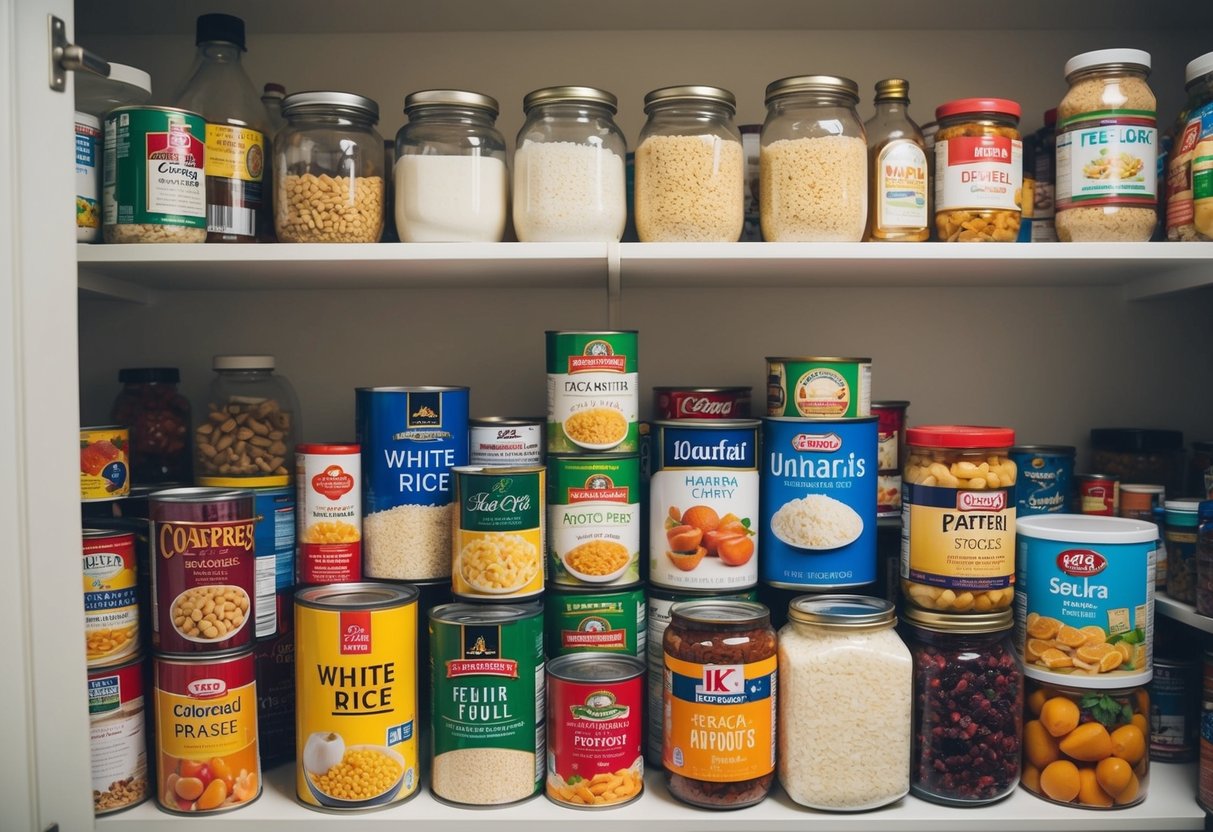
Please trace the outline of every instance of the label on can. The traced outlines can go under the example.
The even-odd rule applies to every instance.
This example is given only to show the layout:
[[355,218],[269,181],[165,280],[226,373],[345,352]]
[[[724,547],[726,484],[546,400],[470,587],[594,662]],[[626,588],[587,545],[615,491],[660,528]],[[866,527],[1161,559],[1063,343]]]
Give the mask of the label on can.
[[1159,659],[1154,666],[1154,675],[1149,687],[1150,713],[1150,755],[1152,760],[1172,762],[1185,762],[1196,758],[1196,741],[1200,709],[1201,681],[1200,665],[1196,662],[1173,662]]
[[93,116],[83,113],[75,112],[75,167],[76,189],[75,210],[78,241],[93,242],[98,240],[101,223],[101,183],[98,172],[102,143],[102,133],[99,121]]
[[750,414],[752,388],[746,387],[694,388],[660,387],[655,389],[654,419],[715,419],[748,418]]
[[149,796],[146,744],[145,711],[142,661],[136,661],[123,666],[89,671],[87,680],[90,741],[90,763],[95,814],[99,815],[121,810],[142,802]]
[[1076,475],[1080,514],[1099,516],[1116,516],[1119,512],[1119,482],[1117,478],[1085,475]]
[[295,654],[293,592],[289,590],[277,594],[275,601],[277,606],[278,632],[273,638],[259,641],[254,645],[258,708],[258,738],[263,767],[270,768],[295,757],[295,721],[296,717]]
[[128,496],[130,492],[129,432],[127,428],[116,426],[80,428],[80,443],[81,500],[85,502],[115,500]]
[[872,413],[878,418],[877,437],[877,517],[899,517],[901,512],[901,496],[902,486],[901,471],[905,446],[905,427],[908,402],[874,402],[872,406]]
[[362,512],[361,449],[356,445],[299,445],[296,452],[297,524],[299,542],[297,572],[299,584],[324,584],[360,581],[362,577]]
[[139,617],[136,555],[133,533],[85,530],[83,544],[83,585],[85,616],[86,655],[89,668],[122,662],[139,650]]
[[269,638],[278,631],[279,624],[275,597],[278,590],[279,576],[284,570],[293,575],[295,551],[295,490],[290,488],[277,489],[258,489],[254,491],[255,522],[254,526],[255,576],[255,638]]
[[650,483],[649,578],[654,585],[688,589],[717,590],[743,589],[757,584],[759,484],[758,457],[758,420],[710,421],[655,422],[654,469]]
[[548,562],[551,583],[569,585],[605,584],[624,585],[633,584],[640,580],[640,473],[638,456],[553,456],[548,463]]
[[1075,455],[1072,451],[1058,452],[1030,448],[1018,449],[1012,448],[1008,455],[1017,466],[1016,500],[1018,517],[1049,513],[1068,512]]
[[104,225],[148,224],[206,229],[205,148],[206,124],[202,117],[194,113],[167,108],[145,107],[125,107],[113,111],[105,118],[104,159]]
[[551,592],[545,600],[545,615],[547,638],[547,653],[549,657],[572,653],[590,652],[619,653],[634,656],[644,656],[647,638],[645,593],[643,587],[614,591],[606,590],[591,592]]
[[842,418],[865,417],[871,415],[871,360],[867,358],[818,358],[812,357],[794,358],[768,357],[768,402],[767,415],[809,418]]
[[525,466],[542,464],[544,451],[543,436],[543,424],[541,420],[505,419],[490,418],[472,420],[469,427],[470,444],[469,464],[485,466]]
[[544,589],[544,522],[545,468],[537,466],[528,468],[459,468],[455,470],[457,526],[453,539],[452,562],[452,591],[455,596],[502,600],[524,598],[541,594]]
[[257,215],[264,205],[263,178],[264,174],[266,136],[259,131],[248,127],[214,123],[207,123],[205,130],[207,153],[205,167],[207,182],[207,227],[209,233],[245,237],[255,237],[257,232]]
[[637,426],[639,406],[637,344],[637,332],[549,332],[547,338],[548,451],[556,453],[581,453],[601,451],[635,454],[639,450]]

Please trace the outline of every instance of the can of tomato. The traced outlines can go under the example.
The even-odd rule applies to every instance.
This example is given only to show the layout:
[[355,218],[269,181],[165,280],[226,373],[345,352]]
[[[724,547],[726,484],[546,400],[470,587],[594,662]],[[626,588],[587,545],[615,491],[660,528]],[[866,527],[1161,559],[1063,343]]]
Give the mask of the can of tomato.
[[1117,516],[1119,512],[1119,476],[1104,474],[1085,473],[1075,475],[1078,497],[1079,513],[1098,516]]
[[746,418],[750,416],[752,388],[748,387],[654,387],[654,417],[658,419],[711,419]]

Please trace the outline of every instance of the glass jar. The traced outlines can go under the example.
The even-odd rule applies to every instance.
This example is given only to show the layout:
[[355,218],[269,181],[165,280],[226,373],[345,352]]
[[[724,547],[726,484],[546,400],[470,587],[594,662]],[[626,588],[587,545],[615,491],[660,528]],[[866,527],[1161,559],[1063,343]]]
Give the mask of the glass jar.
[[996,802],[1013,792],[1020,778],[1023,678],[1011,639],[1013,612],[1009,609],[978,615],[957,615],[929,612],[909,607],[904,612],[908,644],[914,660],[914,707],[911,767],[911,792],[925,800],[952,805],[973,805]]
[[1164,538],[1167,551],[1167,575],[1166,592],[1171,598],[1190,604],[1196,604],[1198,578],[1197,547],[1200,499],[1185,498],[1164,501],[1165,515]]
[[275,228],[279,242],[378,242],[383,231],[385,180],[383,140],[375,129],[379,114],[377,102],[363,96],[341,92],[298,92],[283,99],[283,115],[289,124],[275,137],[273,160]]
[[1175,127],[1174,144],[1167,160],[1166,205],[1166,232],[1168,240],[1185,241],[1213,240],[1213,167],[1207,159],[1213,152],[1213,51],[1188,62],[1185,72],[1186,105]]
[[1058,106],[1056,144],[1056,200],[1055,229],[1061,242],[1149,241],[1157,225],[1157,150],[1156,99],[1146,80],[1151,69],[1151,56],[1138,49],[1105,49],[1076,55],[1065,64],[1065,76],[1070,88]]
[[642,242],[738,242],[744,222],[744,154],[740,132],[733,121],[737,101],[731,91],[709,86],[678,86],[657,89],[645,95],[645,111],[649,118],[641,131],[635,165],[635,213],[638,238]]
[[714,599],[674,604],[670,610],[670,622],[664,633],[663,758],[668,789],[677,800],[710,809],[734,809],[755,804],[767,797],[773,782],[775,764],[776,636],[767,607],[753,602]]
[[864,126],[869,146],[869,214],[865,240],[916,242],[928,240],[930,219],[927,208],[927,195],[929,184],[924,137],[920,129],[909,116],[908,82],[902,79],[887,79],[876,83],[875,114]]
[[1149,695],[1145,687],[1090,690],[1046,685],[1029,679],[1026,700],[1021,784],[1032,793],[1050,802],[1092,809],[1121,809],[1140,803],[1147,795],[1149,775]]
[[[1021,110],[1019,103],[1005,99],[989,98],[969,98],[950,102],[935,109],[939,130],[936,137],[935,222],[939,240],[950,242],[1015,242],[1020,227],[1023,181],[1022,158],[1023,153],[1022,138],[1018,127]],[[973,182],[983,183],[980,189],[974,188]]]
[[1091,471],[1116,476],[1122,481],[1163,485],[1170,494],[1185,493],[1185,452],[1182,432],[1177,430],[1125,428],[1095,428],[1090,431],[1091,457]]
[[525,96],[523,106],[527,118],[517,137],[514,161],[513,218],[517,240],[524,242],[618,242],[627,222],[626,177],[626,139],[612,118],[618,109],[615,95],[592,87],[566,86],[538,89]]
[[873,809],[896,801],[909,792],[913,671],[910,652],[895,631],[894,605],[883,599],[853,595],[800,596],[789,603],[788,623],[779,633],[779,780],[790,799],[815,809],[853,811]]
[[1057,242],[1055,225],[1056,147],[1057,108],[1050,108],[1043,115],[1044,126],[1036,133],[1037,151],[1035,162],[1035,187],[1031,230],[1032,242]]
[[494,127],[499,110],[498,101],[480,93],[458,90],[426,90],[407,95],[403,109],[409,121],[397,132],[395,150],[395,223],[401,242],[498,242],[503,239],[508,205],[508,179],[504,136]]
[[1010,607],[1014,597],[1016,464],[1007,456],[1014,441],[1014,430],[1007,428],[944,425],[918,427],[907,429],[907,457],[903,473],[902,591],[907,601],[921,608],[952,612],[988,612]]
[[762,233],[766,241],[806,241],[861,242],[868,213],[867,138],[855,108],[859,100],[858,85],[848,78],[826,75],[786,77],[770,84],[766,89],[767,116],[762,129],[759,190]]
[[114,401],[111,412],[111,421],[130,427],[131,480],[142,484],[189,482],[192,478],[189,442],[190,404],[177,388],[180,378],[178,368],[126,368],[119,371],[118,378],[123,387]]
[[211,384],[205,416],[200,417],[195,433],[195,476],[197,485],[207,486],[271,488],[289,485],[294,471],[294,449],[300,435],[300,410],[293,387],[285,377],[275,374],[275,358],[269,355],[227,356],[214,356],[213,367],[216,375]]

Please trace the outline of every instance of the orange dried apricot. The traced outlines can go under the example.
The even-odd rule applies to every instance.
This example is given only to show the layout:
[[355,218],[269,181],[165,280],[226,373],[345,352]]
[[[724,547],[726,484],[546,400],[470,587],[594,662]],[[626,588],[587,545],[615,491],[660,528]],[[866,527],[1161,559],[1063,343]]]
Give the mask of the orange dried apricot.
[[1090,806],[1109,807],[1113,806],[1113,798],[1100,786],[1095,769],[1091,768],[1082,768],[1078,770],[1080,784],[1078,795],[1078,801],[1082,804]]
[[1031,720],[1024,725],[1024,754],[1029,763],[1039,770],[1060,758],[1060,750],[1056,739],[1052,737],[1039,720]]
[[1134,724],[1127,724],[1117,728],[1110,734],[1111,754],[1134,765],[1145,756],[1146,745],[1144,733]]
[[1140,789],[1140,781],[1135,774],[1130,780],[1128,786],[1119,794],[1115,796],[1114,800],[1117,805],[1121,805],[1133,802],[1138,796]]
[[1059,745],[1061,752],[1074,759],[1089,762],[1095,762],[1111,755],[1113,748],[1112,740],[1106,728],[1098,722],[1087,722],[1077,727],[1060,740]]
[[1124,760],[1113,756],[1099,761],[1095,769],[1095,774],[1101,788],[1110,795],[1114,797],[1122,793],[1129,784],[1134,775],[1132,766]]
[[1080,710],[1077,704],[1064,696],[1056,696],[1046,701],[1041,709],[1040,719],[1041,723],[1052,737],[1062,737],[1068,734],[1078,726],[1080,717]]
[[1078,796],[1081,784],[1079,771],[1076,765],[1068,760],[1056,760],[1042,770],[1040,777],[1040,788],[1049,798],[1061,802],[1071,802]]

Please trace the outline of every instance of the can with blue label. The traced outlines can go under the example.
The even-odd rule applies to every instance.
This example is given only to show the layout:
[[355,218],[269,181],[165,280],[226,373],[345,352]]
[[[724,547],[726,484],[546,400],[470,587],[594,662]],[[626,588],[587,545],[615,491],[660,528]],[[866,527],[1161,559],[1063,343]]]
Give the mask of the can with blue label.
[[1009,457],[1017,465],[1018,475],[1016,486],[1017,517],[1049,513],[1068,512],[1076,451],[1074,446],[1046,445],[1021,445],[1010,448]]
[[468,430],[469,392],[467,387],[381,387],[356,389],[356,438],[362,449],[363,502],[363,575],[368,578],[412,581],[449,580],[451,576],[452,506],[454,495],[453,467],[468,464],[469,450]]
[[254,497],[255,609],[255,639],[274,637],[279,631],[275,596],[278,591],[293,587],[296,532],[295,526],[296,494],[293,486],[284,488],[250,489]]
[[872,583],[876,580],[877,452],[878,417],[841,419],[766,418],[763,429],[760,534],[764,543],[761,573],[764,584],[783,588],[830,591]]

